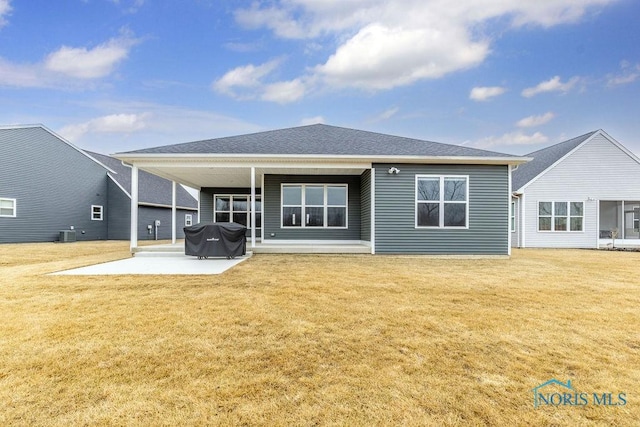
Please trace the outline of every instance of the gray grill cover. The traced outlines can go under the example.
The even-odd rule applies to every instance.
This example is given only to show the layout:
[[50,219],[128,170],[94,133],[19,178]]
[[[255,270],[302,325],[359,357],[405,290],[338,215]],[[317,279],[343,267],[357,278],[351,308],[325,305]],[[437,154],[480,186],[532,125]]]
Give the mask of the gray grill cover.
[[184,227],[185,237],[185,254],[200,257],[223,257],[232,258],[236,256],[241,256],[246,254],[246,227],[240,224],[226,222],[228,223],[201,223],[188,227]]

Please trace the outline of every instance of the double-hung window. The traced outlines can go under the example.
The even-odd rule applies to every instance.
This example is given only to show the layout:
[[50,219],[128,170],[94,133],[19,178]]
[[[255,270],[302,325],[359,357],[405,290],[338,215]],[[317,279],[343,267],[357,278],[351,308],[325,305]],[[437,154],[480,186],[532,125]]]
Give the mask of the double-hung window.
[[347,228],[347,211],[348,189],[347,184],[282,184],[282,227],[321,228]]
[[16,217],[16,199],[0,198],[0,217]]
[[92,205],[91,208],[91,220],[98,221],[102,221],[103,219],[103,206],[101,205]]
[[538,202],[538,231],[583,231],[584,213],[584,202]]
[[515,233],[516,229],[515,208],[516,203],[513,200],[510,204],[510,231]]
[[468,176],[450,176],[416,175],[416,227],[445,228],[468,228]]

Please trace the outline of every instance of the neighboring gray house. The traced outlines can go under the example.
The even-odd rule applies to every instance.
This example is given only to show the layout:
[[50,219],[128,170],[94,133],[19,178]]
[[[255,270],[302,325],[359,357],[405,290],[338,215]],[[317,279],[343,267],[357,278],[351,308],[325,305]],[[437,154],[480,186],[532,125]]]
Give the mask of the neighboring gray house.
[[[0,127],[0,157],[2,164],[0,171],[0,243],[57,241],[66,233],[72,232],[77,240],[129,239],[131,208],[129,189],[131,184],[131,168],[123,166],[119,160],[95,153],[88,153],[76,147],[42,125]],[[138,212],[138,234],[140,239],[154,239],[156,230],[153,222],[158,219],[161,223],[158,229],[158,239],[172,238],[171,227],[172,183],[162,178],[141,172],[140,177],[140,202]],[[177,223],[177,237],[183,237],[182,228],[189,217],[193,223],[197,223],[197,201],[181,187],[177,186],[177,202],[180,219]],[[147,226],[152,225],[151,233]]]
[[[504,255],[510,254],[509,210],[511,197],[511,167],[527,162],[526,158],[488,151],[325,125],[306,126],[146,149],[113,155],[133,166],[134,175],[144,170],[200,190],[200,213],[202,221],[235,221],[249,226],[251,247],[287,245],[292,252],[305,247],[328,245],[360,245],[370,253]],[[132,235],[131,250],[137,249],[137,239]]]
[[[138,240],[172,239],[171,225],[172,191],[172,182],[146,172],[139,173],[138,230]],[[131,195],[131,167],[123,165],[121,161],[109,156],[93,152],[86,152],[91,156],[105,165],[111,170],[108,174],[108,187],[109,201],[106,216],[108,227],[108,240],[126,240],[130,239]],[[176,189],[176,238],[184,238],[183,227],[198,223],[198,201],[182,187],[178,185]],[[161,222],[156,227],[156,221]]]
[[105,214],[108,203],[107,167],[44,127],[36,126],[0,127],[0,157],[2,164],[0,171],[0,243],[54,241],[59,239],[60,230],[69,230],[74,227],[77,240],[99,240],[107,238],[108,230]]
[[513,196],[511,226],[512,230],[512,245],[520,247],[595,248],[611,244],[611,231],[617,230],[616,245],[640,246],[640,159],[602,130],[598,130],[528,154],[533,160],[514,169],[512,185]]

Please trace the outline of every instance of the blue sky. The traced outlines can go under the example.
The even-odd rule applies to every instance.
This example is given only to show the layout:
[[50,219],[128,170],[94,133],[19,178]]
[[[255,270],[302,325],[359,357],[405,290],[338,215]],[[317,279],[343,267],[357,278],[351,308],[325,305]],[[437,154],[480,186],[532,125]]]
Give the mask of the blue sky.
[[256,1],[192,0],[0,0],[0,125],[42,123],[80,147],[109,154],[134,149],[316,123],[323,123],[517,154],[525,153],[600,128],[640,155],[640,3],[636,0],[285,0]]

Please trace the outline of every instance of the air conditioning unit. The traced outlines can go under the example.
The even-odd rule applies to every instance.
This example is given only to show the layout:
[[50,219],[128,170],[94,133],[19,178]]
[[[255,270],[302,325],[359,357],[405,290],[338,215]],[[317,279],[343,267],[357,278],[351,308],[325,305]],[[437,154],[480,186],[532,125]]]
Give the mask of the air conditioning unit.
[[61,230],[59,236],[59,241],[62,242],[75,242],[76,240],[76,231],[74,230]]

